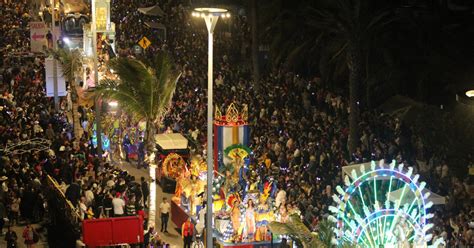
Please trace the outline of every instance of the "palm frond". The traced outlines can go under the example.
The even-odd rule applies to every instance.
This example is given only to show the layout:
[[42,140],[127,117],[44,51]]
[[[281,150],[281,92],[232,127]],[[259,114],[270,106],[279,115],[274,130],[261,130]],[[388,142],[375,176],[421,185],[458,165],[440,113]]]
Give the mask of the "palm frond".
[[135,115],[139,118],[145,118],[148,123],[154,123],[162,118],[171,102],[177,83],[181,75],[179,71],[175,71],[169,55],[163,52],[159,52],[151,60],[139,60],[127,58],[118,58],[114,59],[109,62],[109,68],[113,69],[119,80],[102,80],[96,88],[97,97],[101,97],[115,100],[120,104],[121,108],[127,112]]
[[329,247],[331,246],[333,238],[334,238],[333,225],[330,221],[326,220],[323,220],[319,223],[318,228],[318,236],[320,241]]
[[82,70],[83,60],[83,55],[79,49],[66,49],[62,48],[57,50],[50,50],[50,54],[61,63],[63,75],[69,83],[74,84],[76,76],[80,74]]
[[133,93],[133,90],[128,87],[124,84],[119,81],[112,80],[108,79],[103,79],[100,83],[95,89],[95,96],[99,98],[100,97],[107,99],[112,99],[118,101],[122,109],[129,113],[133,113],[137,115],[141,118],[147,118],[148,114],[142,104],[139,97]]
[[301,220],[300,216],[296,214],[292,214],[294,215],[290,215],[289,219],[286,223],[274,222],[269,223],[269,227],[272,232],[278,235],[285,235],[290,236],[293,240],[301,245],[306,248],[319,247],[324,247],[322,243],[315,234],[310,232],[310,231],[304,224]]

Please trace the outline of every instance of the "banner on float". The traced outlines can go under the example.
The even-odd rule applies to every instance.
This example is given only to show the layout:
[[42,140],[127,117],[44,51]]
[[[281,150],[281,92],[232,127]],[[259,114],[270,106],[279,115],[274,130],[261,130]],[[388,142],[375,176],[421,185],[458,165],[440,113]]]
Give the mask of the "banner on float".
[[231,126],[219,125],[214,124],[214,159],[215,169],[217,170],[219,164],[227,164],[231,162],[230,158],[226,157],[223,151],[228,147],[235,144],[241,144],[245,146],[249,146],[249,139],[250,129],[248,125]]
[[[54,97],[54,83],[53,58],[45,58],[46,83],[46,89],[47,97]],[[59,62],[56,63],[57,67],[57,72],[58,92],[58,96],[66,96],[67,93],[65,81],[61,65]]]
[[47,39],[48,28],[44,22],[29,22],[30,34],[30,48],[31,52],[43,52],[43,48],[48,46]]

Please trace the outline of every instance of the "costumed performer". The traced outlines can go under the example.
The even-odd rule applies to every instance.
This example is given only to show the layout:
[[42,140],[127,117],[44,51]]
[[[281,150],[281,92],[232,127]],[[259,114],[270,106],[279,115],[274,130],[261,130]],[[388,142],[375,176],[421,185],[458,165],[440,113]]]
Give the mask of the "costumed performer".
[[247,203],[247,208],[245,214],[245,224],[243,238],[244,241],[250,242],[254,241],[254,237],[256,229],[255,215],[254,204],[252,199],[249,199]]

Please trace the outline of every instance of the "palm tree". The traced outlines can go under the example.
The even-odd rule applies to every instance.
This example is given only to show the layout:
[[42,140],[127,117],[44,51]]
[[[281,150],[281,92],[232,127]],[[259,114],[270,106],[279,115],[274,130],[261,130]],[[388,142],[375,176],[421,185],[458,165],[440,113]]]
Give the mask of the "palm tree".
[[392,16],[390,11],[380,8],[380,3],[376,1],[362,0],[303,0],[296,4],[280,1],[270,1],[266,8],[268,13],[261,17],[266,27],[267,40],[271,40],[271,51],[273,56],[272,60],[278,64],[282,63],[285,67],[301,71],[304,66],[308,66],[310,73],[312,67],[319,66],[319,70],[323,79],[323,83],[327,84],[331,74],[338,74],[338,77],[348,72],[349,84],[349,102],[350,112],[349,123],[350,129],[349,152],[354,152],[358,144],[359,138],[358,122],[362,98],[359,93],[359,89],[364,81],[364,68],[366,67],[372,43],[370,41],[382,33],[383,28],[395,20]]
[[363,80],[363,73],[365,53],[364,45],[381,32],[382,28],[395,20],[390,17],[391,12],[383,10],[378,12],[375,2],[363,0],[337,0],[335,1],[318,1],[319,5],[309,8],[307,22],[308,25],[321,33],[326,41],[330,43],[341,44],[334,56],[345,55],[345,61],[349,70],[349,106],[350,110],[349,123],[350,132],[349,137],[349,150],[352,155],[359,143],[359,115],[361,98],[359,94],[359,89]]
[[339,243],[336,247],[335,240],[334,232],[333,230],[334,224],[327,219],[323,220],[319,223],[317,232],[311,232],[304,224],[301,219],[297,214],[290,215],[289,221],[285,223],[275,222],[271,222],[269,225],[271,232],[278,235],[286,235],[290,237],[299,247],[310,248],[330,248],[334,247],[349,248],[354,247],[352,244],[346,241],[339,242]]
[[333,243],[334,238],[335,240],[333,228],[334,224],[329,221],[330,220],[324,219],[326,220],[322,220],[318,225],[318,229],[317,232],[319,240],[326,246],[324,247],[330,247],[334,246]]
[[275,221],[270,223],[269,227],[272,233],[279,235],[286,235],[290,237],[294,241],[297,243],[298,247],[310,248],[317,247],[325,247],[323,243],[320,240],[317,234],[310,231],[304,224],[301,220],[300,216],[296,214],[292,214],[286,223],[277,222]]
[[58,59],[61,64],[63,72],[63,75],[70,86],[70,91],[72,102],[72,115],[74,131],[75,137],[78,138],[82,136],[83,131],[81,127],[79,114],[78,110],[78,106],[77,87],[79,87],[76,83],[76,78],[81,75],[83,68],[83,57],[82,52],[78,49],[66,49],[62,48],[52,52],[53,56]]
[[96,97],[102,97],[106,99],[112,99],[117,101],[123,110],[140,118],[144,118],[146,122],[145,145],[149,151],[153,146],[154,124],[160,121],[165,114],[169,106],[176,87],[177,82],[182,74],[174,69],[170,57],[165,52],[160,52],[149,60],[140,60],[128,58],[117,58],[110,60],[108,65],[118,77],[118,80],[105,79],[101,81],[100,85],[96,89]]

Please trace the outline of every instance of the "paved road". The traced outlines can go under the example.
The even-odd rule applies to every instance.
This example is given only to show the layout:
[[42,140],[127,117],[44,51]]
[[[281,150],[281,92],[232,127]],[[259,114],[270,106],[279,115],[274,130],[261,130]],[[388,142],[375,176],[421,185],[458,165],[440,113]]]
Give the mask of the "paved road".
[[[155,226],[158,231],[161,226],[161,221],[158,208],[162,201],[163,197],[166,197],[171,200],[172,194],[163,193],[161,187],[154,182],[150,182],[150,187],[149,226],[151,225]],[[126,170],[132,175],[139,181],[142,176],[150,181],[155,179],[155,168],[149,168],[148,170],[142,169],[137,169],[135,163],[129,164],[131,163],[121,162],[118,166],[122,169]],[[171,245],[171,248],[176,248],[183,247],[183,242],[180,235],[176,230],[176,225],[172,222],[170,217],[168,225],[169,234],[160,233],[160,237],[167,243]]]
[[[18,238],[17,241],[18,248],[26,248],[26,245],[24,244],[24,240],[22,236],[23,230],[25,227],[25,225],[17,225],[12,228],[16,233]],[[47,243],[46,242],[46,238],[41,236],[41,233],[40,235],[40,240],[36,245],[35,243],[35,248],[39,248],[48,247]],[[1,235],[0,238],[0,247],[6,247],[6,243],[4,239],[5,239],[5,235]],[[39,225],[37,224],[32,224],[32,226],[36,229],[38,229]],[[5,227],[3,231],[5,233],[7,229]]]

